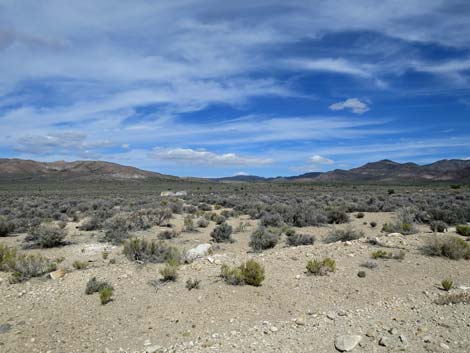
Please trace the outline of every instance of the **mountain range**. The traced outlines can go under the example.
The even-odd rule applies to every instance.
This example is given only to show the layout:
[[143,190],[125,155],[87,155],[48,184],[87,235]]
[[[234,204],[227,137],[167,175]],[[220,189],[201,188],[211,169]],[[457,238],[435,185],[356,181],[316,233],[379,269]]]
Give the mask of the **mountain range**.
[[[420,165],[413,163],[400,163],[385,159],[380,161],[368,163],[360,167],[347,170],[338,169],[327,172],[312,172],[295,176],[268,178],[251,175],[238,175],[229,177],[206,179],[197,178],[198,181],[204,180],[213,182],[332,182],[455,182],[470,183],[470,160],[446,159],[425,165]],[[0,159],[0,180],[35,180],[58,179],[98,179],[111,180],[115,179],[128,180],[160,179],[165,180],[191,180],[191,178],[184,178],[143,170],[133,167],[102,161],[83,161],[67,162],[63,161],[51,162],[39,162],[31,160],[13,159]]]

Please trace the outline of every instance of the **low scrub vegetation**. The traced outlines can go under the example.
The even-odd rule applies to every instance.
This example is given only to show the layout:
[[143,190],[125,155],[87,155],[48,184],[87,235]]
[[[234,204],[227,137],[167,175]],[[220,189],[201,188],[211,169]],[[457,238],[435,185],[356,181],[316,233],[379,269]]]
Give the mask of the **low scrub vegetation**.
[[251,234],[250,239],[249,245],[252,249],[254,251],[258,252],[275,247],[279,240],[279,234],[276,234],[272,229],[264,227],[260,227]]
[[326,258],[322,260],[319,260],[316,259],[308,261],[307,266],[306,264],[307,273],[310,274],[317,276],[324,276],[331,272],[335,272],[336,270],[336,261],[330,258]]
[[17,283],[26,281],[31,278],[38,277],[53,271],[57,269],[57,264],[54,262],[38,254],[30,255],[18,254],[16,249],[0,244],[0,271],[11,272],[10,283]]
[[470,237],[470,225],[457,225],[456,228],[456,232],[461,235],[463,236]]
[[185,285],[188,290],[197,289],[201,288],[200,287],[200,280],[196,279],[189,278],[186,282],[186,284]]
[[85,290],[85,294],[90,295],[94,293],[98,293],[99,292],[105,288],[113,288],[111,284],[106,281],[102,281],[97,279],[96,277],[93,277],[87,282]]
[[32,229],[31,233],[25,239],[29,246],[33,247],[50,248],[64,245],[65,244],[64,240],[66,236],[66,232],[62,229],[57,226],[50,224],[44,224]]
[[230,243],[234,241],[232,237],[232,226],[226,223],[222,223],[214,228],[210,235],[211,235],[212,240],[218,243]]
[[405,258],[406,253],[402,250],[395,252],[389,252],[381,250],[377,250],[372,253],[371,256],[374,259],[392,259],[401,260]]
[[286,237],[286,242],[288,246],[293,246],[310,245],[314,244],[315,238],[313,235],[305,234],[301,234],[295,233],[290,235]]
[[162,282],[176,281],[178,277],[178,267],[179,263],[177,261],[173,260],[169,260],[161,270],[159,271],[162,277]]
[[264,267],[254,260],[249,260],[237,267],[234,267],[224,264],[221,269],[221,276],[225,281],[227,283],[233,285],[240,285],[245,284],[255,286],[260,286],[265,278],[265,272]]
[[329,243],[338,242],[340,241],[343,242],[356,240],[363,237],[364,233],[361,231],[356,230],[356,229],[351,226],[348,225],[345,229],[338,229],[336,228],[331,231],[325,241],[325,242]]
[[448,226],[445,222],[437,220],[438,221],[431,221],[430,223],[430,227],[431,231],[436,232],[442,232],[440,233],[447,231]]
[[445,236],[441,237],[433,237],[429,242],[424,248],[424,252],[428,255],[433,256],[437,256],[449,258],[454,260],[465,259],[470,259],[470,246],[468,242],[461,238],[456,236]]
[[129,260],[145,263],[147,262],[152,263],[161,263],[173,261],[180,263],[181,259],[181,253],[176,247],[169,245],[162,241],[149,241],[142,239],[134,238],[125,242],[124,246],[123,253]]
[[460,292],[456,292],[452,293],[452,292],[441,295],[434,301],[435,304],[440,305],[445,305],[466,304],[470,304],[470,292],[464,291]]
[[453,281],[450,279],[445,279],[441,282],[442,288],[446,291],[448,291],[453,288]]

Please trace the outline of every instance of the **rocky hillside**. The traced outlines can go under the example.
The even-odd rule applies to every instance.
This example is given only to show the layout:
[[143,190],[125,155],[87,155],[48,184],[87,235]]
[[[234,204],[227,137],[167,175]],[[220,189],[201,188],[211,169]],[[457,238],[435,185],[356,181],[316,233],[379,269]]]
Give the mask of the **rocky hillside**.
[[51,162],[39,162],[30,160],[12,159],[0,159],[0,179],[14,180],[21,179],[28,179],[37,180],[51,178],[69,179],[74,178],[86,179],[95,178],[137,180],[151,178],[169,178],[176,179],[176,177],[169,176],[153,172],[146,171],[131,167],[108,162],[96,161],[83,161],[67,162],[63,161]]
[[322,174],[314,178],[314,180],[323,181],[345,181],[353,182],[370,181],[393,182],[412,182],[435,181],[451,181],[466,182],[470,181],[470,160],[442,160],[426,165],[421,166],[414,163],[400,163],[389,160],[382,160],[377,162],[368,163],[363,166],[349,170],[336,170]]

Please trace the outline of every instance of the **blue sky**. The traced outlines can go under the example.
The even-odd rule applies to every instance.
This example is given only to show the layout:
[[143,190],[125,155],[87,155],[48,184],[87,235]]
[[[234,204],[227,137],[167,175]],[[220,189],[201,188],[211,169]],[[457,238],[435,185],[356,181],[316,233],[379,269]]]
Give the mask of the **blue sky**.
[[180,176],[226,176],[241,173],[272,176],[355,167],[368,162],[387,158],[401,162],[412,161],[423,164],[444,158],[470,158],[470,2],[449,0],[339,1],[250,1],[222,2],[213,0],[133,1],[91,0],[72,1],[54,0],[0,0],[0,157],[18,157],[44,161],[65,160],[104,160]]

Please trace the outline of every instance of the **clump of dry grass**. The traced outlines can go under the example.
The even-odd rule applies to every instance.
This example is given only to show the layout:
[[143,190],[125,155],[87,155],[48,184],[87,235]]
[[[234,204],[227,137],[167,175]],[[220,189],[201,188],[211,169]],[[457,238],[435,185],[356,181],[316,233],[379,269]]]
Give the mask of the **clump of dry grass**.
[[463,292],[455,292],[447,293],[443,295],[441,295],[433,302],[438,305],[439,305],[470,304],[470,293],[465,291],[461,291]]

